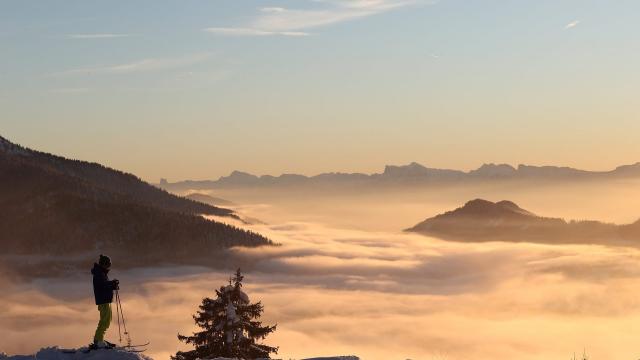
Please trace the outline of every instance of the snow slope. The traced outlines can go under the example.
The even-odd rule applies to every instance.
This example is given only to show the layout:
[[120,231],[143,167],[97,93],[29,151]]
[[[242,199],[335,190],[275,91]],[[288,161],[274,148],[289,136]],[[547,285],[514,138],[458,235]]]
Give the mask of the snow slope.
[[79,351],[75,353],[65,353],[55,346],[50,348],[44,348],[32,355],[22,355],[8,356],[5,354],[0,353],[0,360],[152,360],[151,358],[140,353],[132,353],[115,349],[92,351],[85,353]]
[[[92,351],[88,353],[77,352],[71,354],[62,352],[60,348],[53,347],[49,348],[44,348],[32,355],[20,355],[8,356],[0,351],[0,360],[154,360],[140,353],[132,353],[115,349],[109,350],[104,350]],[[304,360],[360,360],[355,356],[338,356],[334,357],[322,357],[303,359]],[[210,359],[213,360],[234,360],[225,358]]]

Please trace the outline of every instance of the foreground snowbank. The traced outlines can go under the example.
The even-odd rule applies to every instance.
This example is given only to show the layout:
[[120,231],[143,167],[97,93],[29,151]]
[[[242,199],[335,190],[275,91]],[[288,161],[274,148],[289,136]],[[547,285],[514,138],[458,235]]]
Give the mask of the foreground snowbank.
[[140,353],[133,353],[115,349],[92,351],[85,353],[80,351],[73,353],[66,353],[56,347],[52,347],[50,348],[44,348],[32,355],[20,355],[8,356],[5,354],[0,353],[0,360],[152,360],[151,358]]
[[[0,351],[0,360],[154,360],[140,353],[133,353],[115,349],[107,350],[92,351],[85,353],[80,351],[73,353],[66,353],[55,347],[50,348],[44,348],[32,355],[20,355],[8,356]],[[334,357],[322,357],[302,359],[303,360],[360,360],[355,356],[338,356]],[[225,358],[216,358],[210,360],[234,360]]]
[[313,358],[301,359],[304,360],[360,360],[359,357],[355,356],[339,356],[335,357],[321,357]]

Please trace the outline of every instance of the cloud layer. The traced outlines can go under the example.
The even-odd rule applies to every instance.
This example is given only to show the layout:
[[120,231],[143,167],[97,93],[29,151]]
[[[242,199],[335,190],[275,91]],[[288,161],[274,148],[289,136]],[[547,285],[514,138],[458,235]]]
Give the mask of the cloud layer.
[[[544,186],[434,189],[424,194],[413,188],[402,193],[333,195],[296,193],[293,188],[285,192],[255,194],[246,190],[214,194],[241,204],[236,209],[241,215],[264,220],[248,227],[277,241],[283,246],[258,249],[235,248],[224,260],[230,271],[215,271],[199,268],[148,269],[122,272],[114,267],[113,276],[121,279],[124,307],[134,340],[151,341],[149,355],[160,360],[184,348],[174,335],[195,330],[191,317],[203,296],[212,296],[214,289],[226,282],[233,267],[240,266],[246,271],[246,289],[253,300],[261,300],[265,304],[264,322],[278,325],[278,330],[267,342],[281,347],[279,358],[293,358],[354,353],[365,359],[473,359],[480,360],[513,359],[526,360],[565,359],[585,348],[592,359],[611,360],[629,358],[637,352],[636,324],[640,321],[640,250],[580,245],[539,245],[523,243],[454,243],[397,231],[477,196],[494,200],[511,199],[534,212],[546,215],[625,222],[637,218],[637,204],[628,200],[638,197],[638,183],[625,181],[610,184],[592,183],[560,187]],[[92,300],[90,276],[88,271],[66,279],[42,280],[27,284],[12,284],[0,278],[0,352],[25,353],[56,344],[66,347],[86,345],[91,339],[97,316]],[[117,340],[117,326],[113,326],[107,338]]]
[[[628,328],[640,319],[640,303],[636,295],[640,282],[640,252],[632,249],[585,246],[558,246],[495,243],[475,244],[456,244],[411,234],[346,230],[312,223],[295,222],[252,226],[253,230],[259,231],[282,243],[281,247],[262,249],[234,249],[231,262],[247,269],[246,289],[253,300],[262,300],[266,307],[264,322],[278,324],[278,330],[268,342],[280,346],[282,359],[337,354],[357,354],[367,359],[414,358],[478,359],[482,360],[514,358],[525,360],[563,358],[585,347],[594,358],[610,360],[632,356],[637,341]],[[0,295],[1,349],[10,353],[27,352],[47,345],[80,346],[90,340],[97,314],[92,303],[89,272],[68,279],[37,281],[31,284],[2,286],[7,290]],[[151,340],[150,355],[162,360],[183,346],[175,339],[176,332],[187,333],[194,330],[190,316],[203,296],[212,296],[214,288],[225,283],[229,273],[196,268],[169,268],[119,272],[114,268],[113,275],[122,281],[124,307],[134,340]],[[109,336],[113,341],[117,332],[114,326]]]

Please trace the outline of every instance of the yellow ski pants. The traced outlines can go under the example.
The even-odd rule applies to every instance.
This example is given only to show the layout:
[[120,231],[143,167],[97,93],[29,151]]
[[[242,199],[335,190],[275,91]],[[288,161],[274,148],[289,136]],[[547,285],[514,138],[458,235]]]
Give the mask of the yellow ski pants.
[[112,312],[110,303],[105,303],[107,304],[102,304],[98,305],[99,315],[100,313],[100,319],[97,326],[94,337],[94,343],[98,343],[99,341],[103,341],[105,334],[109,327],[112,319]]

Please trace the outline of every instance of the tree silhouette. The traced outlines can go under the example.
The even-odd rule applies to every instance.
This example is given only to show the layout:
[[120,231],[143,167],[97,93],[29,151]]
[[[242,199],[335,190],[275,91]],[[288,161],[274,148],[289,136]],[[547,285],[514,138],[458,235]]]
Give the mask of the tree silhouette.
[[193,317],[196,323],[202,330],[190,336],[178,335],[178,339],[183,342],[194,345],[195,349],[183,352],[179,351],[171,359],[176,360],[191,360],[224,357],[244,359],[270,358],[270,353],[277,353],[278,348],[257,343],[275,330],[276,326],[263,326],[259,319],[263,311],[263,305],[259,302],[251,304],[248,296],[242,289],[243,277],[239,268],[234,276],[229,281],[229,285],[221,286],[216,292],[216,299],[204,298],[198,312]]

